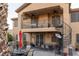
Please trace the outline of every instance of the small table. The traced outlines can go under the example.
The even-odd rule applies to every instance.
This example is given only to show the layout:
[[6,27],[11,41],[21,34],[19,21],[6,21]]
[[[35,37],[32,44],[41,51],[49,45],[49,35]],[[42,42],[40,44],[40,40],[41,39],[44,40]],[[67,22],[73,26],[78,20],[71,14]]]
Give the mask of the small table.
[[14,50],[11,55],[14,56],[27,56],[28,51],[27,53],[26,51],[22,49],[17,49],[19,50],[15,49]]

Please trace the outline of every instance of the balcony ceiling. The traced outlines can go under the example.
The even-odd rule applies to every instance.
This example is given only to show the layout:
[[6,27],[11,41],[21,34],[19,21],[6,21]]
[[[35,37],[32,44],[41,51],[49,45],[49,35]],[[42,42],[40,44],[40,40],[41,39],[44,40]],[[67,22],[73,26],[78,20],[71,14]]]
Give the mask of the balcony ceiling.
[[24,14],[32,15],[36,15],[49,13],[56,13],[54,12],[61,14],[63,13],[63,9],[59,6],[54,6],[56,7],[52,7],[40,9],[27,12],[24,12]]

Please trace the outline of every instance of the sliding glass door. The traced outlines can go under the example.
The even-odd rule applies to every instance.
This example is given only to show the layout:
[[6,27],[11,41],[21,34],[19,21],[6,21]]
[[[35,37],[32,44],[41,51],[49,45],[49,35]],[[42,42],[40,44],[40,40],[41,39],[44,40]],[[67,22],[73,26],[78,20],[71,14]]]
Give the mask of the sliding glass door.
[[36,46],[41,46],[43,43],[43,34],[42,33],[38,33],[37,35],[36,33]]

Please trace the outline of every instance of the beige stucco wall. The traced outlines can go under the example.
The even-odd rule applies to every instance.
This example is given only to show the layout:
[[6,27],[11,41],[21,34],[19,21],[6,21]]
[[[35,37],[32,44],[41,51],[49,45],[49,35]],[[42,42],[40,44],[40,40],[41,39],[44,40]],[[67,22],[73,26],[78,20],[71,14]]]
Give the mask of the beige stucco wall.
[[52,43],[52,39],[51,35],[52,37],[51,33],[46,33],[44,36],[44,44],[50,45]]
[[28,24],[26,23],[31,24],[31,19],[29,17],[28,19],[23,19],[25,20],[21,21],[25,23]]
[[[13,33],[14,41],[16,39],[16,35],[18,35],[18,21],[19,20],[15,19],[13,21]],[[14,26],[17,25],[16,27]]]
[[29,19],[23,19],[25,20],[22,19],[21,23],[22,21],[21,27],[21,29],[24,24],[23,30],[25,27],[25,26],[29,26],[30,27],[31,22],[31,18],[27,18]]
[[31,34],[30,33],[26,33],[26,39],[27,45],[30,45],[31,41]]
[[72,31],[72,44],[74,48],[76,45],[76,34],[79,34],[79,25],[78,27],[79,23],[79,22],[73,22],[71,23]]
[[38,20],[38,24],[46,26],[48,26],[47,22],[48,24],[48,14],[42,14],[44,15],[39,15]]
[[31,39],[31,43],[36,44],[36,35],[32,33]]
[[[43,33],[43,43],[48,45],[52,45],[53,42],[52,41],[53,37],[52,39],[52,33]],[[31,41],[32,40],[31,42],[34,44],[36,44],[36,34],[32,33],[31,39],[32,37]]]
[[13,27],[13,35],[14,39],[16,39],[16,35],[18,35],[18,28],[17,27]]

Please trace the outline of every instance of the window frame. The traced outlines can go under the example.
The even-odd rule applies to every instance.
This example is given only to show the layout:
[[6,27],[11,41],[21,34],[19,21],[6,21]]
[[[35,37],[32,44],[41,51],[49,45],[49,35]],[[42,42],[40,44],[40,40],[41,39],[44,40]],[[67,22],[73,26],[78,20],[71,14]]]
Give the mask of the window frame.
[[79,12],[72,12],[71,15],[71,22],[79,22]]
[[[53,26],[59,26],[57,25],[62,24],[61,16],[59,15],[55,15],[53,16],[52,17],[52,22]],[[57,18],[58,18],[58,19],[57,20]]]
[[76,42],[79,43],[79,33],[77,33],[76,36]]

